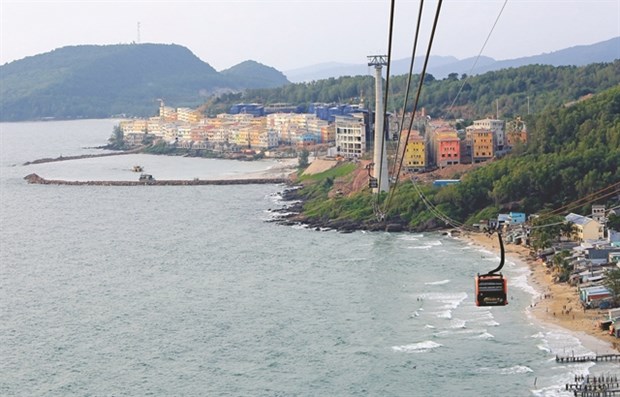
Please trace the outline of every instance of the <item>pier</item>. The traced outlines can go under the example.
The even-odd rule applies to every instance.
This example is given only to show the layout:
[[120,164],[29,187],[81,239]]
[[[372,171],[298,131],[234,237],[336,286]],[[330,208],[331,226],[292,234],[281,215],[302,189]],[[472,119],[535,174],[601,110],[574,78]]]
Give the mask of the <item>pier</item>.
[[574,396],[583,397],[603,397],[620,396],[620,383],[617,376],[582,376],[575,376],[574,383],[566,384],[565,390],[572,391]]
[[82,186],[176,186],[188,186],[211,185],[233,185],[256,184],[274,184],[291,183],[290,179],[286,178],[260,178],[204,180],[196,178],[189,180],[155,180],[155,179],[139,181],[77,181],[55,180],[49,180],[41,177],[36,174],[30,174],[23,178],[30,184],[61,185]]
[[572,363],[595,362],[603,362],[620,361],[620,354],[607,354],[603,355],[583,356],[556,356],[556,362],[563,363]]

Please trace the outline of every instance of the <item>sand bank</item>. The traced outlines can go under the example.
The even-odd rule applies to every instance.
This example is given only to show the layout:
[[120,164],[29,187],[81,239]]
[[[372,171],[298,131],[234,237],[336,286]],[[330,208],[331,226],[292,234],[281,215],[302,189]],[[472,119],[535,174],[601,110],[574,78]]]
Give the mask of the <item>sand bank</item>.
[[[530,271],[528,282],[539,294],[533,298],[531,306],[527,309],[532,315],[534,319],[539,321],[544,326],[561,328],[571,332],[588,348],[598,354],[615,353],[620,352],[620,340],[610,335],[599,328],[598,323],[607,313],[607,311],[594,309],[584,310],[579,301],[577,288],[566,283],[557,283],[553,281],[551,272],[542,262],[533,259],[528,248],[519,245],[505,244],[506,259],[529,267]],[[494,252],[499,252],[499,244],[496,235],[489,236],[483,233],[469,233],[462,236],[463,239],[474,244]]]

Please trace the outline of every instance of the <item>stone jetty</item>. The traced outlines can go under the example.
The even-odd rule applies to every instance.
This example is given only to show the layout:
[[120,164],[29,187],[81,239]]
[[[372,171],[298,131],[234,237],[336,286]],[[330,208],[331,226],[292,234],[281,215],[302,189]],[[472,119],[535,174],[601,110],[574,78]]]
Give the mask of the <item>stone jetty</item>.
[[291,182],[289,178],[263,178],[208,180],[204,180],[196,178],[189,180],[157,180],[153,179],[144,181],[78,181],[56,180],[49,180],[41,177],[34,173],[23,177],[29,184],[63,185],[80,186],[128,186],[186,186],[209,185],[231,185],[254,184],[287,184]]

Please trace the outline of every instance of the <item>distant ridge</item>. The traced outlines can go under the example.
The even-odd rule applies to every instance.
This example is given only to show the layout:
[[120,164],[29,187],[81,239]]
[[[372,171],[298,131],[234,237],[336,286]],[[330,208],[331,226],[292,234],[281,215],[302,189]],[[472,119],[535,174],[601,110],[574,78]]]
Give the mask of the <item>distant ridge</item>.
[[47,53],[29,57],[0,66],[0,121],[13,121],[49,118],[65,119],[82,118],[103,118],[122,114],[130,116],[149,116],[154,114],[158,108],[157,99],[163,99],[172,106],[197,106],[205,102],[208,97],[221,92],[235,92],[250,88],[272,88],[288,84],[286,77],[274,69],[252,61],[238,65],[220,73],[197,57],[188,49],[179,45],[151,44],[124,44],[120,45],[88,45],[63,47]]
[[[593,63],[610,62],[620,58],[620,36],[611,39],[590,45],[580,45],[544,54],[499,61],[489,57],[481,56],[472,72],[472,68],[477,58],[472,57],[461,60],[454,57],[430,56],[427,72],[440,79],[447,77],[450,73],[465,74],[478,74],[508,68],[534,64],[540,64],[556,66],[572,65],[581,66]],[[284,73],[291,82],[306,82],[322,79],[371,74],[366,64],[345,64],[323,63],[306,67],[284,71]],[[400,59],[392,61],[391,72],[394,76],[408,73],[410,59]],[[414,73],[419,73],[422,66],[423,57],[416,57]]]

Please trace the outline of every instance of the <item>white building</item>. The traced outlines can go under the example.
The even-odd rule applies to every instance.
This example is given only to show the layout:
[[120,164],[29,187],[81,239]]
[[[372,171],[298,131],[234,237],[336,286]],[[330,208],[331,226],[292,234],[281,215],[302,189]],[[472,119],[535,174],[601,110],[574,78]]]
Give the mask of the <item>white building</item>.
[[362,115],[354,114],[350,116],[336,116],[335,121],[337,154],[347,158],[355,158],[360,157],[366,153],[366,126]]

